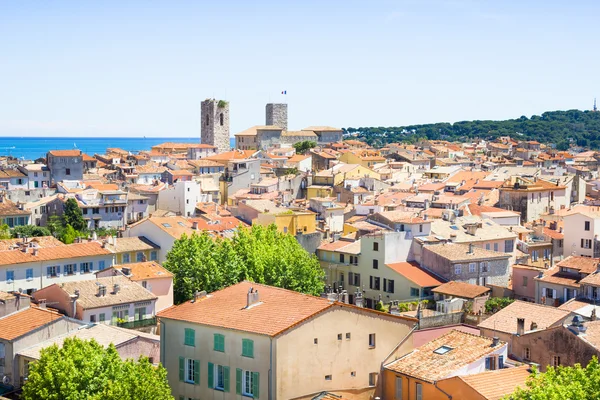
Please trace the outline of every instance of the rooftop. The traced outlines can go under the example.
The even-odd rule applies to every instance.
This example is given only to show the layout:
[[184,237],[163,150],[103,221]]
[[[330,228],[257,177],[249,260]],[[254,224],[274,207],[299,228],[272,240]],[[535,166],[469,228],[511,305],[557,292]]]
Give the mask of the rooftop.
[[114,238],[115,242],[114,251],[118,253],[149,250],[161,249],[158,245],[152,242],[144,236],[137,237],[124,237]]
[[481,260],[483,261],[493,259],[507,259],[512,255],[509,253],[496,252],[491,250],[487,250],[476,246],[471,246],[466,244],[452,243],[443,243],[434,245],[426,246],[423,251],[429,251],[447,259],[452,262],[467,262]]
[[481,395],[483,399],[490,400],[500,400],[513,393],[519,387],[526,388],[526,382],[531,373],[530,366],[524,365],[513,368],[506,368],[494,371],[488,371],[476,374],[466,375],[456,377],[463,381],[474,390]]
[[433,292],[451,296],[455,297],[472,299],[476,297],[482,296],[490,291],[490,289],[486,287],[462,282],[451,281],[443,284],[432,290]]
[[174,275],[155,261],[148,261],[144,262],[132,263],[120,265],[114,265],[108,268],[113,268],[117,270],[123,271],[123,268],[128,268],[130,272],[127,278],[134,282],[154,279],[158,279],[171,277]]
[[388,264],[385,265],[412,282],[422,287],[430,287],[442,285],[443,281],[427,271],[421,268],[419,264],[415,262],[400,262],[396,263]]
[[88,257],[100,255],[107,255],[112,253],[109,249],[103,248],[101,243],[92,240],[92,242],[76,243],[61,246],[49,247],[43,247],[36,250],[38,255],[34,255],[34,249],[30,249],[26,252],[17,249],[11,250],[0,251],[0,265],[5,265],[54,260]]
[[16,312],[0,318],[0,339],[9,340],[14,340],[32,331],[56,320],[63,318],[63,316],[57,312],[46,309],[35,307],[31,307]]
[[495,331],[513,334],[517,333],[517,318],[524,318],[526,331],[530,328],[532,323],[536,324],[538,329],[545,329],[552,326],[561,324],[570,314],[570,312],[549,306],[516,300],[516,301],[494,314],[478,325],[481,328],[487,329]]

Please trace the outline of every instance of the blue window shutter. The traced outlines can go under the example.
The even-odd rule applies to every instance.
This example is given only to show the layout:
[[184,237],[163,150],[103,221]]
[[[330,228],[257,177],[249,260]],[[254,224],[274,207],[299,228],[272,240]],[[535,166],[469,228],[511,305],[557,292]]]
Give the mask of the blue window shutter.
[[201,384],[200,383],[200,361],[198,360],[194,360],[194,383],[197,385]]
[[51,267],[47,267],[47,276],[48,278],[51,277]]
[[225,392],[229,392],[230,390],[230,368],[226,366],[223,367],[224,385],[224,390]]
[[214,385],[214,364],[209,362],[208,365],[208,385],[209,389],[213,389]]
[[75,274],[77,271],[77,264],[75,264],[77,263],[73,264],[73,273]]
[[258,372],[254,372],[252,373],[253,377],[253,397],[255,398],[259,398],[259,383],[260,375]]
[[90,262],[89,265],[90,271],[93,270],[93,262]]
[[236,370],[236,394],[241,395],[242,393],[242,369],[238,368]]
[[184,380],[184,374],[185,370],[184,363],[185,362],[184,357],[179,357],[179,380],[182,381]]
[[485,368],[486,370],[490,370],[490,359],[491,358],[487,357],[485,359]]
[[504,357],[505,356],[501,355],[499,357],[499,369],[505,368],[504,367]]
[[57,266],[56,269],[57,276],[60,276],[60,266]]

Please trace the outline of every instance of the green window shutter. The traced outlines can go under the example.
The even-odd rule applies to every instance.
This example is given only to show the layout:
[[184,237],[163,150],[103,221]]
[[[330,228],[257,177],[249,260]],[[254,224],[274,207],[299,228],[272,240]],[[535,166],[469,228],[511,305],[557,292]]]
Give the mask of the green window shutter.
[[224,390],[225,392],[229,392],[230,390],[230,368],[225,366],[223,367],[224,385]]
[[184,396],[179,396],[179,400],[184,400]]
[[242,356],[253,358],[253,340],[246,339],[242,339]]
[[215,351],[224,352],[224,335],[218,334],[214,334],[214,349]]
[[182,381],[184,380],[184,361],[185,363],[184,357],[179,357],[179,380]]
[[194,383],[197,385],[201,384],[200,383],[200,361],[198,360],[194,360]]
[[259,383],[260,375],[258,372],[254,372],[252,373],[253,377],[253,397],[255,398],[259,398]]
[[208,385],[209,389],[213,389],[214,385],[214,364],[209,362],[208,365]]
[[242,393],[242,369],[238,368],[236,370],[236,394],[241,395]]
[[188,346],[195,346],[195,329],[185,328],[185,331],[184,344]]

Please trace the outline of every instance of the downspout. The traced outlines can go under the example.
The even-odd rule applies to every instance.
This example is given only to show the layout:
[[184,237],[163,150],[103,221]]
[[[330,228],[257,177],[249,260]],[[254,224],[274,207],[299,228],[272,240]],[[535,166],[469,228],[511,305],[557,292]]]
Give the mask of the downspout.
[[452,400],[452,396],[439,387],[437,385],[437,381],[432,382],[434,383],[434,387],[440,391],[441,392],[448,397],[449,400]]
[[[383,370],[384,365],[386,362],[402,344],[404,344],[409,337],[411,337],[413,332],[418,329],[418,324],[415,324],[413,327],[406,335],[390,352],[382,361],[380,366],[380,370]],[[385,386],[385,384],[386,374],[384,372],[382,381]],[[410,385],[408,385],[409,387],[409,397],[407,398],[410,398]]]
[[270,363],[268,377],[268,384],[269,390],[268,395],[268,399],[271,400],[273,399],[273,369],[272,371],[273,365],[273,339],[274,338],[270,337]]

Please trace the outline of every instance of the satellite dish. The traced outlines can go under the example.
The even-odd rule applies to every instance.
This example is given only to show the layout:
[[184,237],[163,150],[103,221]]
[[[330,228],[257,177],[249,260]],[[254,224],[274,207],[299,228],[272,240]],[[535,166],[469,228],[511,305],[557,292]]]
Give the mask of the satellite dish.
[[9,376],[5,375],[2,379],[2,383],[6,385],[10,384],[11,379],[10,378]]

